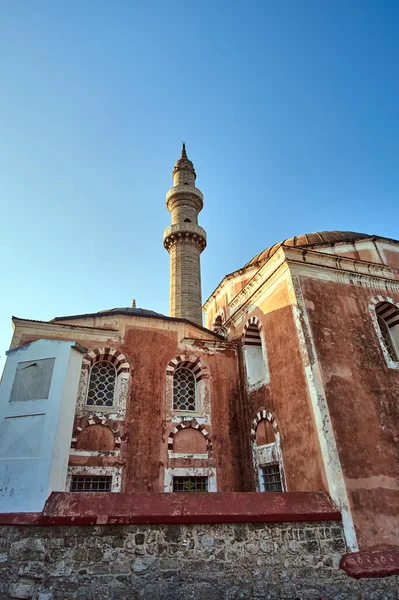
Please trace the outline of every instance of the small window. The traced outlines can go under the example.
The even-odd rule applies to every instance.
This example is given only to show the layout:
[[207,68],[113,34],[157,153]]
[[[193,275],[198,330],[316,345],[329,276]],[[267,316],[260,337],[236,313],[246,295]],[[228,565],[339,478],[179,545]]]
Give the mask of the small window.
[[265,348],[263,346],[262,340],[259,328],[255,323],[252,323],[246,327],[244,338],[244,345],[243,350],[247,381],[249,388],[263,384],[268,383],[269,379],[267,361]]
[[262,467],[261,468],[263,491],[268,492],[283,492],[280,472],[279,465],[275,464]]
[[191,223],[191,220],[188,218],[187,218],[183,220],[185,221],[183,222],[190,223]]
[[223,326],[223,320],[221,315],[219,315],[215,318],[213,326],[213,331],[217,331],[219,329]]
[[93,365],[91,370],[87,396],[86,405],[102,407],[112,407],[114,403],[116,376],[116,370],[114,365],[107,361],[99,361]]
[[386,349],[391,359],[396,362],[399,361],[399,308],[388,302],[382,302],[376,306],[377,319],[382,338]]
[[208,492],[208,477],[200,476],[179,476],[177,477],[173,477],[173,492]]
[[195,388],[196,386],[194,373],[189,369],[185,367],[182,367],[175,370],[173,378],[173,409],[180,411],[196,411],[196,392]]
[[112,483],[112,476],[72,476],[71,483],[71,492],[110,492]]

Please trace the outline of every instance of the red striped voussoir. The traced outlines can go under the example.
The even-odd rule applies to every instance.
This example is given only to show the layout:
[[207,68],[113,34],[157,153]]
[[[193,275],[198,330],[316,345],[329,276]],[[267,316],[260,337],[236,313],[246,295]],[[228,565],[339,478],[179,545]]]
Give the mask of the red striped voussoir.
[[258,318],[253,316],[248,321],[244,327],[243,335],[244,343],[245,345],[256,346],[261,346],[262,344],[260,336],[260,332],[262,328],[261,323]]
[[168,451],[173,451],[173,440],[176,434],[183,429],[188,428],[192,428],[198,430],[206,438],[207,442],[207,447],[208,455],[212,450],[212,442],[208,431],[207,430],[205,425],[197,423],[195,419],[190,420],[192,421],[187,422],[183,422],[179,423],[169,435],[168,440]]
[[167,370],[167,376],[173,376],[176,369],[181,368],[186,368],[190,369],[193,373],[197,382],[201,381],[204,375],[204,372],[201,363],[200,358],[195,359],[194,361],[186,358],[188,357],[184,356],[178,356],[173,359],[168,363]]
[[253,420],[251,424],[251,438],[253,441],[256,440],[256,432],[258,425],[261,420],[267,419],[271,424],[275,433],[278,433],[278,425],[276,420],[273,414],[266,409],[262,407],[258,412]]
[[76,448],[77,438],[80,432],[90,426],[95,425],[102,425],[107,427],[111,430],[114,435],[115,445],[115,449],[120,448],[121,444],[121,437],[118,425],[115,421],[109,419],[107,415],[100,415],[96,414],[96,415],[87,416],[79,418],[75,423],[73,434],[71,442],[71,448]]
[[399,324],[399,307],[392,303],[387,301],[378,303],[375,309],[378,316],[382,317],[390,328],[391,328]]
[[99,348],[86,353],[85,359],[89,364],[90,369],[96,362],[102,361],[106,361],[110,362],[115,365],[117,371],[117,375],[130,372],[130,367],[128,362],[124,354],[118,350],[110,348]]

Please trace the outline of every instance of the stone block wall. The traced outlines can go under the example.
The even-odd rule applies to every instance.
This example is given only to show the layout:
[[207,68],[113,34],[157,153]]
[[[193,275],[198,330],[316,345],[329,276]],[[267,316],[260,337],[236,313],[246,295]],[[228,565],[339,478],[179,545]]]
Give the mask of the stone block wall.
[[318,522],[308,523],[169,525],[32,526],[0,526],[0,600],[15,598],[30,598],[34,600],[76,599],[149,600],[245,600],[256,599],[280,600],[395,600],[399,591],[397,578],[354,580],[339,569],[339,560],[346,549],[340,522]]

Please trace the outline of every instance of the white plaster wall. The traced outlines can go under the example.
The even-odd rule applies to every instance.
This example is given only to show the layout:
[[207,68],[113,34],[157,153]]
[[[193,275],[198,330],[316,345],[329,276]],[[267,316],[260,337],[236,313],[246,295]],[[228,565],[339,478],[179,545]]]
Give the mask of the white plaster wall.
[[[49,494],[53,491],[64,489],[79,379],[83,355],[74,342],[47,340],[39,340],[9,352],[0,389],[0,512],[32,512],[41,511]],[[47,398],[40,398],[33,400],[21,400],[10,402],[11,392],[18,364],[22,362],[40,360],[54,358],[54,366]]]

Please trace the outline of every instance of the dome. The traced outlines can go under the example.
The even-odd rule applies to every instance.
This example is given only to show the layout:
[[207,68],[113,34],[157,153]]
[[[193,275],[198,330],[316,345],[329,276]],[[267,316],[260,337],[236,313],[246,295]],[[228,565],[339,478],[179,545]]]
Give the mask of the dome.
[[322,232],[315,232],[292,237],[279,242],[267,248],[257,255],[244,266],[244,268],[266,261],[282,246],[287,246],[297,248],[301,248],[328,245],[334,245],[340,242],[347,242],[352,243],[358,240],[365,239],[373,236],[369,234],[352,232],[350,231],[326,231]]
[[151,310],[141,308],[125,307],[117,308],[107,309],[99,311],[95,314],[107,316],[113,314],[127,315],[136,316],[159,316],[163,317],[164,315]]

